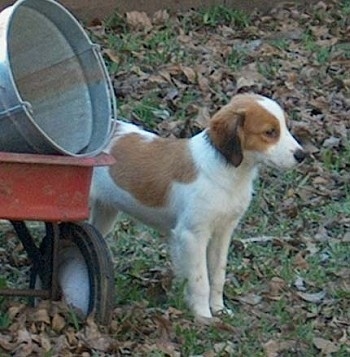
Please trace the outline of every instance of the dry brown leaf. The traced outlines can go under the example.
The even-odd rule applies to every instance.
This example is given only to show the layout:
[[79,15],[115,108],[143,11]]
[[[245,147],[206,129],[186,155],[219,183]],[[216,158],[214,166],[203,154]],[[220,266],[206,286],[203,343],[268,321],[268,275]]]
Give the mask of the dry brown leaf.
[[228,341],[224,342],[222,342],[214,344],[214,351],[219,355],[225,354],[229,355],[233,355],[235,352],[235,346],[232,342]]
[[206,77],[201,74],[198,73],[198,80],[197,78],[199,89],[200,87],[201,92],[205,93],[209,91],[210,90],[210,86],[209,81]]
[[259,72],[256,62],[254,62],[242,67],[237,74],[239,76],[237,80],[237,90],[238,90],[245,87],[250,87],[257,86],[259,89],[265,81],[265,77]]
[[197,78],[197,76],[196,71],[191,68],[192,67],[185,66],[181,66],[183,72],[190,83],[195,83]]
[[258,304],[262,301],[262,297],[260,295],[256,295],[256,294],[251,293],[243,296],[240,296],[239,299],[240,302],[245,303],[249,305],[253,305],[253,306]]
[[150,75],[148,79],[151,82],[159,84],[163,84],[167,82],[163,76],[159,75]]
[[70,357],[73,356],[70,351],[70,346],[65,335],[61,335],[56,339],[54,340],[53,347],[52,351],[54,355],[66,357]]
[[53,316],[52,321],[52,327],[54,331],[59,332],[64,328],[66,324],[65,320],[61,314],[57,313]]
[[284,279],[278,277],[274,277],[270,280],[269,285],[269,297],[274,298],[280,297],[282,292],[283,292],[286,287],[286,283]]
[[317,349],[318,347],[319,351],[320,349],[322,354],[327,356],[338,351],[339,350],[339,346],[333,342],[329,340],[322,338],[316,337],[313,339],[313,343]]
[[16,345],[17,344],[13,343],[12,338],[10,335],[6,335],[0,334],[0,348],[1,348],[7,351],[12,351]]
[[165,70],[161,70],[157,73],[168,82],[170,83],[172,82],[171,79],[171,74],[168,70],[164,69]]
[[201,129],[207,128],[210,118],[209,108],[205,106],[202,106],[198,108],[198,113],[196,117],[194,119],[194,123]]
[[294,348],[296,341],[292,340],[282,341],[278,341],[270,339],[270,340],[266,342],[263,346],[265,352],[267,357],[276,357],[280,356],[280,352],[287,351]]
[[15,356],[25,357],[31,355],[33,351],[33,347],[32,336],[28,331],[28,330],[24,328],[19,330],[18,329],[17,338],[17,342],[18,346],[15,350]]
[[34,337],[33,336],[33,341],[35,341],[41,348],[42,349],[46,352],[48,352],[52,349],[52,345],[50,339],[48,335],[44,333],[41,333],[41,334]]
[[111,61],[118,64],[119,62],[120,64],[120,57],[115,50],[111,49],[108,49],[104,50],[104,52]]
[[162,25],[166,23],[169,19],[169,14],[167,10],[157,10],[159,11],[155,12],[152,18],[152,21],[154,25]]
[[350,281],[350,268],[342,268],[334,272],[335,275],[342,278],[342,279],[346,279],[346,280]]
[[67,339],[68,344],[73,346],[77,344],[78,340],[76,334],[74,330],[70,328],[69,328],[65,330],[65,334]]
[[36,322],[43,322],[48,325],[50,325],[50,317],[47,309],[43,308],[38,308],[40,309],[35,309],[31,315],[30,316],[30,320]]
[[301,251],[297,253],[297,254],[294,258],[293,264],[295,268],[302,270],[306,270],[309,268],[309,264],[308,263],[305,259],[304,256],[304,252]]
[[133,28],[139,30],[148,30],[152,28],[152,24],[150,19],[146,12],[132,11],[126,13],[126,20],[129,25]]
[[17,304],[17,303],[14,305],[9,307],[8,312],[9,317],[12,321],[16,316],[16,315],[20,313],[20,312],[24,310],[25,306],[24,304]]
[[77,337],[85,342],[88,347],[102,352],[108,352],[112,351],[116,343],[109,335],[101,333],[98,326],[94,321],[92,317],[88,317],[85,328],[77,333]]

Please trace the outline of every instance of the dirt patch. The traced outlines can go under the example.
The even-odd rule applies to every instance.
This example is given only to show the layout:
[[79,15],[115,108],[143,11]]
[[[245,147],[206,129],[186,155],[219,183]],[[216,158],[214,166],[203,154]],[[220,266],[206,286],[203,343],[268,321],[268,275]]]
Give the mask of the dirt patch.
[[[255,9],[265,12],[276,6],[276,1],[256,0],[247,1],[243,0],[239,1],[235,0],[165,0],[161,1],[153,0],[106,0],[101,2],[97,2],[88,0],[65,0],[59,2],[62,4],[81,20],[89,22],[95,19],[104,19],[110,15],[113,11],[117,10],[121,13],[125,13],[131,11],[144,11],[151,15],[159,10],[165,9],[172,12],[177,11],[185,11],[190,9],[209,8],[215,5],[222,5],[241,10],[250,12]],[[304,6],[309,6],[316,3],[316,0],[307,1],[305,0],[293,0],[288,3],[302,4]],[[14,2],[10,0],[0,0],[0,11]]]

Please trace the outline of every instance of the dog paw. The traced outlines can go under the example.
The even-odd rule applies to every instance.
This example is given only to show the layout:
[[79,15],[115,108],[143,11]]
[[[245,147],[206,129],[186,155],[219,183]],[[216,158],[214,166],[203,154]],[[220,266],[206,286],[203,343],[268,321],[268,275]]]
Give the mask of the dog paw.
[[195,319],[195,322],[201,325],[203,325],[208,326],[213,325],[220,322],[220,318],[218,317],[209,317],[196,315],[194,321]]
[[213,312],[213,315],[218,317],[227,316],[233,316],[234,314],[234,312],[230,309],[226,307],[219,309],[217,309],[217,310]]

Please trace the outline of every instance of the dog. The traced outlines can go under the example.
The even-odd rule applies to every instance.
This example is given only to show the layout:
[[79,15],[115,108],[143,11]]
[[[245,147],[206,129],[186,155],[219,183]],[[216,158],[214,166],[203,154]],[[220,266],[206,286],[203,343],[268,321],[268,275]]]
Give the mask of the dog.
[[227,310],[224,305],[223,294],[227,256],[232,233],[248,207],[252,197],[253,181],[257,174],[257,168],[261,164],[279,168],[290,168],[302,162],[306,155],[301,146],[291,134],[286,125],[286,115],[280,106],[274,100],[255,94],[238,94],[226,105],[210,118],[208,126],[203,131],[189,139],[162,138],[155,134],[143,130],[133,124],[117,121],[115,133],[107,150],[117,161],[110,167],[99,167],[94,169],[91,192],[91,215],[90,222],[105,236],[112,231],[119,210],[126,212],[141,221],[169,235],[171,256],[176,274],[187,281],[185,298],[189,307],[196,317],[210,318]]

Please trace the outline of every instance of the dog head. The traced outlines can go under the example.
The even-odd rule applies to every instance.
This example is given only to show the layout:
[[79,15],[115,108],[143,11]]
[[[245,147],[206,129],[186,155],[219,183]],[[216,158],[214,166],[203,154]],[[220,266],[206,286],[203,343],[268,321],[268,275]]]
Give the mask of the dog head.
[[289,131],[286,124],[286,120],[284,112],[280,106],[274,101],[266,97],[253,94],[241,94],[236,96],[225,106],[218,111],[211,119],[209,125],[208,134],[211,141],[215,148],[223,155],[227,162],[237,167],[240,165],[245,158],[251,161],[265,163],[272,166],[285,168],[289,168],[303,161],[305,157],[305,153],[302,148]]

